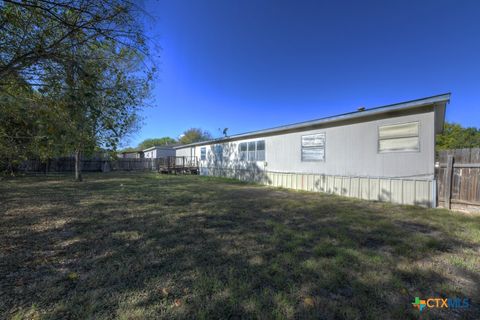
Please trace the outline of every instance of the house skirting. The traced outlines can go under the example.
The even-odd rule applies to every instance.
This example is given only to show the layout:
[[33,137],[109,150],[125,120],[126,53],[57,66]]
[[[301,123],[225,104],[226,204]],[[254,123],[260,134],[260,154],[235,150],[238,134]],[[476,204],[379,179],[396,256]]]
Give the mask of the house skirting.
[[321,192],[368,200],[389,202],[398,204],[411,205],[417,205],[425,207],[435,207],[436,203],[436,189],[435,180],[413,179],[378,177],[357,177],[313,174],[295,173],[288,173],[259,170],[236,169],[230,168],[216,168],[200,167],[200,175],[220,176],[258,183],[270,186],[315,192]]

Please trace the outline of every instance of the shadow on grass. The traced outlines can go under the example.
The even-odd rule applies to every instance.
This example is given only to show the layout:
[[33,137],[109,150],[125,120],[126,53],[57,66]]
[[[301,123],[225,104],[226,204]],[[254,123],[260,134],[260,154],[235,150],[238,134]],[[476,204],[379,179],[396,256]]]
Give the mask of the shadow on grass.
[[8,317],[80,318],[299,318],[344,319],[383,318],[418,318],[418,311],[411,307],[414,297],[442,296],[471,298],[474,305],[469,310],[428,310],[424,318],[478,318],[479,277],[478,256],[480,241],[480,217],[470,217],[444,211],[369,202],[316,193],[296,192],[232,182],[226,179],[191,176],[161,176],[153,174],[112,174],[86,174],[86,183],[76,184],[67,177],[14,179],[2,185],[0,228],[1,257],[0,268],[0,312]]

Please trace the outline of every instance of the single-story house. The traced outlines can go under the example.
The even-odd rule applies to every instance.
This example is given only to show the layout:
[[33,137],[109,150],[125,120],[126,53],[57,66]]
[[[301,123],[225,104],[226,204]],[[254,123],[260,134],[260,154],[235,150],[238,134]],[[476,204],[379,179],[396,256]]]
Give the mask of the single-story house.
[[139,150],[141,151],[127,151],[118,153],[118,157],[121,158],[136,159],[143,158],[144,156],[143,151]]
[[177,156],[198,158],[200,174],[231,177],[262,183],[267,185],[311,191],[325,192],[364,199],[386,201],[404,204],[413,204],[432,207],[436,206],[436,185],[434,175],[435,151],[435,135],[443,131],[446,106],[450,99],[450,93],[368,109],[360,109],[354,112],[298,123],[234,135],[218,139],[174,147]]
[[171,146],[154,146],[143,150],[144,156],[144,158],[163,158],[171,156],[175,156],[175,149]]

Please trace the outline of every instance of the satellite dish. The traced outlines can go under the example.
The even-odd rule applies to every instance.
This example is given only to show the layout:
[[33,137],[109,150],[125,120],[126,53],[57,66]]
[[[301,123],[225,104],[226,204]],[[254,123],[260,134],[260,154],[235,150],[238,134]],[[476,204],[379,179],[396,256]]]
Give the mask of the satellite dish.
[[227,136],[227,134],[228,128],[224,128],[223,130],[223,134],[226,138]]

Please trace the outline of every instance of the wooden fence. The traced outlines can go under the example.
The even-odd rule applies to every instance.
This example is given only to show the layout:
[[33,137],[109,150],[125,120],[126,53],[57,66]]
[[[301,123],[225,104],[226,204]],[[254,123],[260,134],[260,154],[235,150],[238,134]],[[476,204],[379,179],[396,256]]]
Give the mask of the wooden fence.
[[[65,172],[73,172],[75,167],[75,161],[73,157],[61,157],[43,161],[38,159],[33,159],[24,161],[18,166],[17,171],[24,172],[40,173]],[[88,172],[91,171],[102,171],[102,163],[106,161],[96,158],[94,159],[85,159],[81,161],[82,171]]]
[[[157,170],[158,168],[160,159],[155,159],[143,158],[139,159],[127,158],[122,158],[114,160],[108,160],[97,158],[92,159],[85,159],[81,160],[81,167],[83,172],[117,171],[140,171]],[[28,160],[19,165],[18,171],[28,173],[36,173],[73,172],[75,169],[75,162],[73,157],[64,157],[62,158],[56,158],[45,161],[37,160]]]
[[443,151],[438,154],[439,165],[436,171],[438,205],[448,208],[465,208],[476,207],[480,210],[480,148],[474,148],[472,149],[460,149]]
[[[83,172],[130,171],[150,171],[173,172],[177,173],[186,170],[190,173],[196,173],[198,170],[198,160],[194,157],[177,157],[172,156],[163,158],[121,158],[113,160],[97,158],[81,160],[81,167]],[[23,161],[18,167],[16,171],[28,173],[50,173],[73,172],[75,169],[75,161],[73,157],[64,157],[60,158],[50,159],[46,161],[36,160],[31,160]]]

